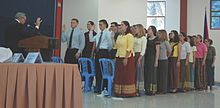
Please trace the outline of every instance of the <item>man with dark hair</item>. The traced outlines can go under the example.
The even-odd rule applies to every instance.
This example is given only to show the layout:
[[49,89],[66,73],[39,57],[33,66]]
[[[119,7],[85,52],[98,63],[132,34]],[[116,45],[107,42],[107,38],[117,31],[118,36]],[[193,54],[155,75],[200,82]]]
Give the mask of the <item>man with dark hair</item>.
[[118,23],[116,22],[112,22],[110,27],[110,31],[113,33],[114,33],[114,39],[116,40],[119,34],[118,29]]
[[[108,24],[106,20],[104,19],[103,19],[99,21],[99,25],[101,22],[103,24],[105,28],[108,28]],[[100,29],[103,28],[104,29],[102,26]]]
[[35,23],[35,27],[31,27],[32,30],[27,30],[27,27],[25,25],[27,18],[25,13],[21,12],[17,12],[15,16],[15,20],[12,21],[7,27],[5,33],[5,46],[11,49],[13,53],[23,53],[24,57],[26,54],[26,53],[24,49],[23,48],[19,48],[18,46],[18,42],[23,39],[27,38],[31,36],[39,34],[39,28],[42,21],[41,18],[37,18],[37,19]]
[[75,18],[73,18],[72,21],[77,21],[75,22],[79,23],[79,20]]
[[[95,28],[95,26],[92,27],[89,33],[89,36],[90,42],[94,42],[96,43],[95,54],[95,62],[96,78],[96,89],[98,93],[102,93],[101,92],[103,88],[101,88],[101,84],[102,76],[100,69],[99,60],[101,58],[109,58],[109,52],[111,51],[112,47],[112,45],[111,32],[107,30],[108,26],[108,25],[107,21],[103,19],[99,21],[99,27],[101,31],[101,32],[94,36],[93,37],[93,32]],[[104,87],[108,86],[107,85],[106,81],[105,83],[104,81]]]
[[[117,39],[117,37],[118,37],[120,33],[118,32],[118,28],[119,24],[116,22],[112,22],[110,27],[110,31],[113,33],[111,34],[115,36],[114,37],[115,43]],[[115,59],[115,57],[117,50],[116,49],[112,49],[110,54],[110,58],[113,59]]]
[[79,23],[78,19],[74,18],[71,21],[71,29],[66,32],[64,31],[66,31],[65,24],[63,27],[62,34],[61,38],[62,42],[67,42],[68,47],[66,51],[65,57],[64,59],[65,63],[78,64],[78,60],[84,48],[85,44],[85,38],[81,29],[77,27]]

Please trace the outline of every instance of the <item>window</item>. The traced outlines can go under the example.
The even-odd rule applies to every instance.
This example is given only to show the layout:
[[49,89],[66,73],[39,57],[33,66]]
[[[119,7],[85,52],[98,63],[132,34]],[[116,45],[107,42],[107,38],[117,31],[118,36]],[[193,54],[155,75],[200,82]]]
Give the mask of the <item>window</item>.
[[165,0],[148,0],[147,3],[147,27],[152,26],[150,25],[154,25],[154,26],[158,28],[156,29],[165,29],[165,17],[166,13],[165,8],[166,8],[166,4]]
[[211,24],[210,22],[210,28],[214,30],[217,29],[215,30],[220,30],[220,0],[211,0],[210,5],[210,20]]

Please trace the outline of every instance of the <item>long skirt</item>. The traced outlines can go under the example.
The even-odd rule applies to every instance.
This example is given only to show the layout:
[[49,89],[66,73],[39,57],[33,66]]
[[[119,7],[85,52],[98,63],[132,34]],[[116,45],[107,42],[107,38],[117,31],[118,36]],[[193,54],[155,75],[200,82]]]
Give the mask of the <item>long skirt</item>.
[[168,60],[159,60],[158,65],[157,81],[157,92],[162,93],[167,93],[168,79]]
[[124,66],[123,61],[124,58],[116,58],[115,70],[114,85],[114,90],[115,96],[124,97],[129,97],[136,96],[135,79],[135,64],[134,64],[135,62],[134,57],[130,57],[129,59],[128,57],[128,61],[126,66]]
[[187,75],[187,66],[185,65],[186,61],[186,59],[182,59],[184,60],[180,60],[180,89],[184,89],[186,81]]
[[193,66],[195,64],[191,63],[190,64],[190,81],[191,85],[190,83],[192,90],[194,87],[194,83],[195,71],[193,70],[195,70]]
[[207,65],[206,69],[208,77],[208,86],[213,86],[214,84],[214,71],[215,67],[212,67],[213,60],[206,60],[206,67]]
[[139,90],[144,90],[144,56],[142,57],[141,64],[139,67],[138,65],[137,61],[138,63],[138,59],[140,56],[140,52],[136,52],[138,53],[135,53],[135,74],[136,88],[137,92],[141,91]]
[[195,88],[199,90],[206,90],[207,88],[207,74],[205,65],[202,65],[203,59],[201,58],[196,58],[195,67]]
[[188,65],[186,67],[186,81],[184,85],[184,89],[185,88],[188,90],[192,89],[191,88],[191,84],[190,80],[191,82],[190,77],[190,64],[188,62]]
[[[150,58],[146,59],[145,57],[145,63],[146,61],[144,71],[144,83],[145,93],[148,94],[155,94],[157,91],[157,67],[154,66],[154,62],[155,64],[154,60],[156,59]],[[149,59],[151,60],[148,60]]]
[[170,57],[169,59],[168,72],[169,76],[168,74],[169,86],[169,88],[170,90],[175,89],[177,89],[179,84],[179,78],[177,77],[179,77],[178,73],[177,58],[178,57]]

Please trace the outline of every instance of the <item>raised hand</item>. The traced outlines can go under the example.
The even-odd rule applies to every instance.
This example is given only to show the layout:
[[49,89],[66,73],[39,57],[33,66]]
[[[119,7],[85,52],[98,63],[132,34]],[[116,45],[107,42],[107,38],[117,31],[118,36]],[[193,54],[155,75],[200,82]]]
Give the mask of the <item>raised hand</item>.
[[62,32],[65,32],[66,30],[66,25],[64,23],[62,27]]
[[39,27],[40,27],[40,26],[42,22],[42,20],[39,16],[36,20],[35,25]]

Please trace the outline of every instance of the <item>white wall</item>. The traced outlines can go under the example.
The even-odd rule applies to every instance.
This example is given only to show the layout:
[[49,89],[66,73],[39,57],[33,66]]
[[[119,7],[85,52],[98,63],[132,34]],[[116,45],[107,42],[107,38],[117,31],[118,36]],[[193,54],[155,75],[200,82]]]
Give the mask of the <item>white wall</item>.
[[[209,13],[210,7],[210,0],[188,0],[188,30],[188,34],[199,34],[203,35],[204,30],[204,22],[205,8],[206,6],[207,14],[207,19],[209,27],[210,27],[210,11]],[[217,53],[217,60],[215,64],[216,64],[215,75],[215,80],[218,82],[220,82],[220,73],[217,71],[220,71],[220,58],[218,56],[219,55],[218,52],[220,52],[220,43],[216,40],[220,40],[220,35],[219,37],[220,31],[220,30],[209,30],[209,34],[211,39],[213,39],[215,48],[216,48]]]
[[79,27],[84,29],[85,31],[86,29],[86,27],[87,21],[91,20],[93,21],[97,21],[98,19],[98,0],[64,0],[63,9],[63,24],[67,24],[66,25],[70,26],[70,22],[72,18],[76,18],[79,19]]
[[172,30],[176,30],[179,31],[180,27],[180,0],[167,0],[166,3],[166,22],[165,26],[166,24],[165,28],[166,27],[165,29],[169,32]]
[[[62,18],[63,24],[65,24],[68,29],[70,29],[70,22],[72,18],[76,18],[79,19],[79,27],[86,31],[86,25],[89,20],[91,20],[95,22],[97,22],[98,18],[98,0],[64,0],[63,3],[63,20]],[[65,54],[66,48],[67,47],[65,43],[62,43],[61,48],[61,57],[63,58]]]
[[99,0],[98,18],[101,19],[107,19],[108,23],[109,22],[115,21],[119,23],[122,21],[127,20],[131,25],[135,24],[139,24],[139,23],[144,25],[145,27],[146,25],[146,16],[147,18],[146,9],[146,5],[147,1],[145,0],[110,0]]
[[[105,0],[99,0],[98,18],[100,19],[104,18],[108,20],[109,22],[116,21],[120,23],[120,22],[124,20],[128,20],[129,21],[131,25],[140,23],[144,25],[144,27],[146,27],[147,17],[146,6],[147,8],[147,0]],[[169,31],[173,29],[179,30],[180,29],[179,25],[180,21],[180,0],[167,0],[166,3],[166,24],[165,28]]]

